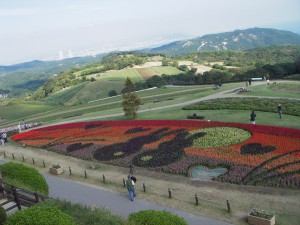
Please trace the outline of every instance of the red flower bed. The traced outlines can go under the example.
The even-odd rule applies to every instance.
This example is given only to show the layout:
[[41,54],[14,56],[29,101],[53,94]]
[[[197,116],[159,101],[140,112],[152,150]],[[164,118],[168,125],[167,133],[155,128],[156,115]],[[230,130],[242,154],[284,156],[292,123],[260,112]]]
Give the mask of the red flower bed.
[[[107,121],[74,123],[46,127],[15,135],[12,139],[30,146],[43,147],[56,152],[86,159],[93,159],[123,166],[131,164],[152,169],[175,173],[188,174],[191,167],[200,164],[211,167],[218,166],[225,166],[230,171],[216,179],[222,181],[249,184],[263,184],[281,186],[300,186],[300,130],[270,126],[245,124],[186,120],[182,121],[167,120],[161,121],[157,120],[153,121]],[[248,131],[253,135],[250,139],[230,146],[214,148],[202,148],[194,146],[193,140],[201,138],[207,134],[200,131],[192,134],[188,131],[197,130],[208,127],[237,127]]]

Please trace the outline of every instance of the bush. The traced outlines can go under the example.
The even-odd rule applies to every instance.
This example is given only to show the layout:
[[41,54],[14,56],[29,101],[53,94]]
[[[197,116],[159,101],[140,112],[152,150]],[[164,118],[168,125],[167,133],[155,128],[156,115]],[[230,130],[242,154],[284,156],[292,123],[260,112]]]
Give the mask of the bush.
[[46,182],[45,178],[39,173],[37,169],[20,164],[10,162],[0,166],[0,170],[1,170],[4,182],[6,182],[12,184],[12,185],[20,187],[30,191],[41,193],[47,195],[48,195],[48,185]]
[[128,221],[124,219],[119,216],[111,214],[110,211],[106,210],[99,209],[97,208],[92,210],[79,204],[73,204],[67,201],[65,201],[49,199],[43,202],[39,203],[40,206],[45,207],[56,208],[66,213],[73,218],[74,222],[75,220],[78,225],[96,225],[94,224],[101,225],[129,225]]
[[1,205],[0,207],[0,225],[4,225],[5,221],[6,221],[7,217],[5,210]]
[[205,116],[197,115],[196,113],[192,115],[188,115],[187,118],[188,119],[205,119]]
[[140,225],[187,225],[187,224],[184,219],[178,216],[165,211],[148,210],[144,210],[136,213],[133,213],[129,215],[129,220],[136,223]]
[[65,213],[56,208],[50,207],[46,207],[38,206],[39,205],[23,210],[19,211],[15,213],[9,217],[8,218],[5,225],[48,225],[52,224],[75,225],[75,224],[71,217]]

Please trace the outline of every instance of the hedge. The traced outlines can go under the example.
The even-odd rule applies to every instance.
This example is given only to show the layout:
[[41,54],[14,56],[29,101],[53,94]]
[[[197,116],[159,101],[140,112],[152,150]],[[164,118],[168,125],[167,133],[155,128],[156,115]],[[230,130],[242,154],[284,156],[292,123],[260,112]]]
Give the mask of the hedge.
[[133,213],[129,215],[129,221],[135,222],[139,225],[187,225],[187,224],[184,219],[178,216],[165,211],[147,210],[143,210],[136,213]]
[[39,173],[37,169],[27,166],[20,164],[10,162],[0,166],[0,168],[4,182],[10,183],[11,184],[25,189],[30,191],[37,192],[43,194],[48,195],[48,185],[46,182],[45,178]]
[[55,224],[60,225],[58,224],[69,225],[76,225],[76,224],[70,216],[60,210],[56,208],[50,207],[42,207],[37,205],[37,206],[32,207],[24,210],[18,211],[10,216],[7,220],[5,224],[6,225],[50,225]]
[[56,208],[66,213],[73,218],[74,222],[75,220],[78,225],[96,225],[94,224],[101,225],[129,225],[130,223],[125,219],[117,215],[112,214],[109,210],[94,208],[92,209],[82,205],[78,203],[74,204],[64,200],[59,200],[49,199],[38,204],[43,207],[47,207]]

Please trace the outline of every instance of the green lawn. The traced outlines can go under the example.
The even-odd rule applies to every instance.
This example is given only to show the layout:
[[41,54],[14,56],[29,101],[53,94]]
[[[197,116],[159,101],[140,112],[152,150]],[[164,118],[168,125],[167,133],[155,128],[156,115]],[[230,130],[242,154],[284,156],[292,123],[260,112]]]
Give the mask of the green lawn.
[[48,113],[46,112],[55,111],[61,108],[61,106],[55,106],[39,104],[13,104],[11,105],[1,106],[1,117],[4,118],[3,123],[5,123],[11,121],[24,119],[28,118],[34,114],[42,114],[46,115]]
[[293,98],[300,99],[300,83],[299,81],[295,81],[293,82],[279,83],[273,84],[271,81],[269,86],[267,83],[261,85],[251,86],[252,91],[250,92],[240,93],[240,95],[263,96],[277,97],[286,98]]
[[107,75],[99,79],[100,80],[105,80],[118,81],[122,81],[124,84],[124,82],[128,76],[133,82],[136,82],[143,81],[143,79],[137,69],[131,68],[127,69],[124,69],[116,71],[106,72]]
[[[191,111],[181,110],[181,107],[177,107],[175,108],[167,109],[156,111],[150,112],[138,113],[137,119],[142,120],[183,120],[187,118],[187,115],[191,115],[195,113],[198,115],[204,115],[206,120],[216,121],[231,122],[250,123],[250,117],[251,111],[243,110],[199,110]],[[261,112],[257,111],[256,114],[257,115],[256,120],[256,124],[276,126],[293,128],[300,129],[300,117],[287,115],[283,115],[283,119],[279,119],[278,115],[277,113]],[[127,119],[123,116],[118,117],[114,117],[104,119],[106,120],[110,119],[113,120],[120,120]]]

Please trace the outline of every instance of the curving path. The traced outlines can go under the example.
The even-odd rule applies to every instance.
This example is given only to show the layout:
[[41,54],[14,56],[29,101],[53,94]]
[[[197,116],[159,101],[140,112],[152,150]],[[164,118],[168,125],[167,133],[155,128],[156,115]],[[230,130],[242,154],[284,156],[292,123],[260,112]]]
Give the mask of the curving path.
[[107,190],[101,189],[94,185],[88,185],[81,183],[60,178],[46,174],[44,175],[49,186],[49,197],[55,198],[64,199],[74,203],[80,203],[84,205],[91,206],[97,206],[100,208],[107,208],[113,213],[117,214],[121,216],[126,217],[131,213],[136,212],[142,210],[152,209],[153,210],[164,210],[180,216],[184,218],[189,225],[230,225],[230,223],[225,222],[218,220],[205,217],[201,216],[194,215],[187,212],[182,211],[167,207],[154,203],[141,199],[137,196],[133,202],[130,201],[126,194],[122,193],[114,192]]

